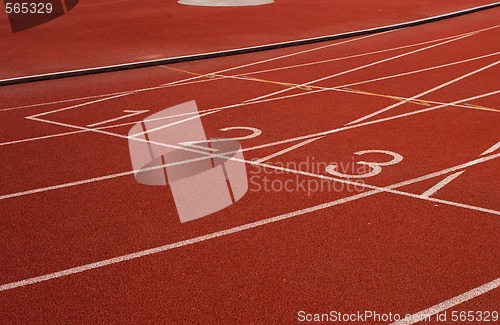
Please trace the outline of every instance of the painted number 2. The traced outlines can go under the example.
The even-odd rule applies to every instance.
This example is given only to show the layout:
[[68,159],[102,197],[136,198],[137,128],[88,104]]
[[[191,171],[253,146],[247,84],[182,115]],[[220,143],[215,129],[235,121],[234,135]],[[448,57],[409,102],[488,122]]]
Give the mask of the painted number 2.
[[364,174],[354,175],[346,174],[338,172],[336,165],[328,165],[326,169],[327,173],[331,174],[331,175],[343,178],[366,178],[376,176],[382,172],[382,166],[387,166],[397,164],[403,160],[403,156],[394,152],[390,151],[382,150],[365,150],[353,153],[356,155],[362,155],[372,153],[379,153],[387,155],[392,157],[391,161],[383,162],[372,162],[360,161],[355,164],[368,166],[370,169],[370,171]]

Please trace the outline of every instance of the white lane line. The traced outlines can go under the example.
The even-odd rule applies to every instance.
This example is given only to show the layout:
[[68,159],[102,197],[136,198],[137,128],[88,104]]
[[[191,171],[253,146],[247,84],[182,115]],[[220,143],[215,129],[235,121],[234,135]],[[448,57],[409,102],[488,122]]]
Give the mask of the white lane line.
[[73,105],[66,107],[61,108],[46,112],[39,113],[25,118],[28,118],[32,117],[34,118],[51,114],[69,110],[98,103],[122,97],[129,95],[129,93],[123,93],[121,94],[115,95],[107,97],[97,99],[87,102]]
[[[422,194],[422,196],[426,197],[430,197],[442,188],[454,180],[465,172],[465,169],[464,171],[458,172],[448,176]],[[484,156],[494,152],[500,147],[500,141],[496,143],[496,144],[489,148],[487,150],[480,154],[480,156]]]
[[412,315],[406,319],[401,320],[388,325],[408,325],[413,324],[419,322],[423,320],[427,317],[433,316],[448,309],[475,298],[500,287],[500,277],[494,280],[454,297],[428,308]]
[[[465,172],[465,169],[464,171],[458,172],[448,176],[441,181],[423,193],[422,196],[427,197],[429,197],[433,195],[442,188],[454,180]],[[500,148],[500,141],[496,143],[496,144],[489,148],[487,150],[480,154],[480,156],[484,156],[494,152],[499,146]]]
[[[147,133],[149,135],[157,131],[177,125],[193,120],[199,119],[199,118],[213,114],[217,113],[221,110],[214,110],[216,111],[211,111],[205,112],[201,114],[192,116],[167,124],[141,132],[136,133],[128,136],[129,139],[136,138],[137,136],[144,135]],[[149,119],[145,121],[149,122]],[[206,147],[201,147],[204,148]]]
[[[134,93],[161,89],[203,82],[213,81],[215,79],[210,79],[199,81],[191,81],[202,78],[202,76],[195,76],[171,82],[157,86],[142,88],[99,95],[90,96],[40,103],[6,108],[4,109],[0,109],[0,112],[5,111],[49,105],[74,101],[112,96],[124,94],[134,94]],[[324,45],[313,48],[275,57],[233,67],[209,73],[207,75],[235,70],[251,66],[269,62],[286,58],[319,50],[357,41],[389,33],[394,31],[389,31],[378,34],[374,34],[351,39],[326,45]]]
[[500,141],[498,142],[490,148],[481,154],[482,155],[487,155],[494,152],[500,148]]
[[23,143],[37,141],[46,139],[50,139],[54,138],[67,136],[77,134],[90,132],[86,130],[79,130],[77,131],[73,131],[54,134],[42,136],[28,138],[16,140],[8,141],[1,143],[0,142],[0,146],[4,146]]
[[355,86],[363,84],[386,80],[420,73],[434,70],[438,69],[471,62],[482,59],[490,57],[500,55],[500,51],[488,54],[479,56],[463,60],[453,62],[421,69],[398,74],[390,75],[378,78],[371,79],[352,83],[341,85],[332,88],[339,88]]
[[125,91],[121,92],[118,92],[99,95],[95,95],[68,99],[53,101],[38,103],[11,107],[0,109],[0,112],[10,111],[15,110],[35,107],[52,105],[61,103],[65,103],[89,99],[99,98],[126,93],[131,92],[129,91]]
[[492,96],[500,93],[500,90],[496,90],[491,92],[467,98],[455,101],[451,103],[439,105],[432,107],[401,114],[380,119],[376,120],[369,121],[355,125],[345,126],[329,130],[307,135],[305,135],[277,141],[262,145],[259,145],[254,147],[246,148],[248,150],[260,149],[268,147],[277,145],[304,140],[316,137],[323,136],[352,129],[376,124],[388,121],[391,121],[410,116],[412,116],[448,107],[454,104],[457,104],[481,98]]
[[271,159],[275,158],[284,154],[292,151],[304,146],[308,144],[316,141],[325,137],[317,137],[315,138],[309,139],[301,142],[295,145],[289,147],[267,156],[256,160],[258,162],[265,162]]
[[154,248],[101,261],[80,266],[48,274],[6,284],[0,285],[0,292],[59,278],[119,263],[143,257],[202,242],[236,233],[284,220],[327,208],[344,203],[356,200],[366,196],[372,195],[374,191],[369,191],[345,198],[318,205],[304,209],[276,216],[272,218],[265,219],[239,226],[201,236]]
[[[347,74],[365,69],[371,67],[394,60],[411,55],[437,47],[453,42],[475,35],[477,33],[468,33],[468,34],[435,44],[418,49],[411,51],[380,60],[354,68],[330,75],[301,84],[303,87],[340,76]],[[253,100],[258,100],[266,98],[289,91],[289,89],[286,89],[278,91],[252,99]]]
[[[414,74],[427,71],[441,68],[469,62],[498,55],[500,54],[499,52],[488,54],[468,59],[431,67],[427,68],[389,76],[362,81],[343,85],[332,88],[323,88],[319,90],[308,93],[295,94],[291,96],[283,96],[272,99],[276,100],[299,96],[304,96],[326,90],[337,90],[337,88],[341,88],[373,82],[383,80]],[[14,140],[0,143],[1,146],[41,140],[89,132],[86,130],[80,130],[78,131],[67,132],[50,135]],[[141,121],[134,121],[132,122],[124,123],[112,125],[97,129],[103,129],[119,127],[132,125]],[[237,107],[235,106],[230,107],[226,106],[224,107],[213,108],[208,110],[200,110],[200,113],[211,110],[216,110]],[[180,116],[181,115],[190,115],[188,114],[182,114],[178,115],[162,117],[154,120],[167,119]],[[241,106],[257,103],[266,102],[267,100],[256,101],[255,102],[242,104]],[[464,105],[448,103],[451,105],[458,107],[471,108]],[[434,104],[443,104],[445,103],[434,101],[427,101]],[[106,96],[123,94],[129,92],[120,92],[122,93],[108,94]],[[399,100],[407,100],[407,98],[396,96],[393,97],[401,99]],[[206,81],[210,81],[212,79],[206,79],[196,82],[199,83]],[[98,95],[100,96],[88,97],[87,98],[105,97],[103,95]],[[59,101],[63,103],[67,101]],[[56,104],[60,102],[52,102]]]
[[[481,68],[465,74],[434,87],[418,94],[409,98],[410,101],[418,99],[425,95],[429,94],[453,84],[476,74],[492,67],[500,63],[500,60]],[[349,125],[356,124],[390,110],[404,104],[406,102],[399,102],[374,112],[346,124]]]
[[[300,64],[285,66],[270,69],[260,70],[252,72],[241,74],[235,76],[245,76],[265,73],[304,67],[309,66],[339,61],[354,58],[389,52],[397,50],[419,46],[429,44],[435,43],[441,41],[455,38],[459,36],[465,35],[471,32],[450,36],[433,40],[401,46],[380,50],[369,52],[352,55],[341,57],[328,59],[324,60],[316,61]],[[488,30],[499,27],[497,26],[474,31],[475,32],[480,32]]]
[[[92,129],[82,129],[82,130],[66,132],[56,134],[16,140],[0,143],[0,146],[10,145],[15,144],[52,138],[76,134],[81,133],[91,132]],[[200,110],[199,113],[205,113],[227,109],[236,108],[242,106],[251,105],[278,100],[291,98],[301,96],[304,94],[299,92],[299,94],[295,94],[283,96],[276,98],[268,99],[257,102],[247,103],[234,104],[210,109]],[[94,128],[97,130],[103,130],[125,126],[133,125],[141,121],[133,121],[135,122],[130,122],[102,127]],[[150,119],[150,121],[164,120],[176,117],[192,115],[197,113],[183,113],[154,119]],[[315,93],[323,90],[318,90],[316,91],[311,91],[311,93]],[[89,102],[87,105],[94,104]],[[25,117],[28,119],[31,117]]]
[[[252,66],[270,62],[290,57],[323,49],[345,44],[365,39],[386,34],[395,31],[387,31],[379,34],[373,34],[338,42],[317,47],[310,49],[300,51],[267,59],[265,59],[233,67],[220,70],[206,74],[207,75],[222,73],[226,72],[240,69]],[[196,76],[189,78],[185,80],[192,80],[201,78],[204,76]]]
[[[366,184],[359,183],[349,180],[325,176],[272,165],[225,156],[228,153],[220,154],[215,154],[211,154],[221,158],[234,160],[240,162],[258,166],[277,170],[288,173],[292,173],[310,177],[314,177],[343,183],[391,193],[445,204],[453,206],[465,208],[497,215],[500,215],[499,211],[448,201],[431,198],[426,198],[420,195],[393,190],[387,187],[383,188]],[[150,143],[161,146],[193,152],[199,153],[206,156],[198,158],[183,162],[179,162],[179,164],[185,163],[201,159],[210,159],[210,154],[204,151],[201,151],[186,147],[183,147],[135,138],[131,138],[136,141]],[[0,199],[17,197],[32,194],[33,191],[42,192],[41,189],[9,194],[0,196]],[[61,126],[65,126],[80,129],[87,129],[82,127],[66,124],[59,122],[44,120],[37,118],[32,118],[33,120]],[[461,167],[465,167],[482,162],[497,158],[500,154],[480,158],[461,166]],[[99,133],[120,138],[129,139],[128,137],[122,135],[95,129],[88,129],[93,132]],[[446,171],[449,172],[456,170],[456,167]],[[53,186],[48,188],[48,190],[52,190]],[[437,175],[433,175],[432,177],[439,176]],[[359,123],[356,127],[361,125]]]
[[430,188],[421,195],[424,197],[429,197],[436,193],[438,191],[445,186],[464,173],[466,171],[462,171],[455,173],[448,176]]
[[[274,101],[313,94],[330,90],[343,92],[356,94],[369,95],[369,94],[333,88],[323,88],[305,93],[300,93],[272,98],[259,101],[229,105],[220,107],[202,110],[198,111],[201,113],[230,109],[272,101]],[[89,132],[89,130],[81,130],[75,131],[65,132],[42,136],[13,140],[0,143],[0,146],[3,146],[17,144],[28,142],[54,138]],[[483,110],[479,108],[475,108],[457,103],[447,103],[429,100],[425,101],[432,104],[445,105],[462,108]],[[133,125],[141,121],[133,121],[119,124],[115,124],[103,127],[99,127],[95,129],[102,130],[109,129]],[[152,119],[149,121],[165,120],[180,116],[193,115],[193,113],[187,113],[183,114],[180,114]],[[390,96],[396,99],[404,101],[409,99],[404,97],[394,96]],[[490,110],[483,109],[487,111],[492,111]],[[92,103],[88,103],[90,106]]]
[[131,117],[149,112],[149,110],[125,110],[122,112],[127,113],[127,114],[114,118],[106,120],[91,124],[87,125],[87,127],[94,127],[106,124]]
[[[403,114],[391,117],[346,127],[343,127],[322,132],[278,141],[266,144],[243,149],[245,151],[249,151],[273,146],[318,137],[346,130],[361,127],[365,125],[372,125],[378,123],[427,112],[433,110],[441,108],[437,107],[427,108],[422,110]],[[85,180],[45,187],[3,195],[0,196],[0,200],[34,194],[63,188],[76,186],[84,184],[91,183],[128,175],[132,175],[135,171],[128,171],[115,174],[98,177]],[[489,96],[495,94],[500,93],[500,90],[488,93],[461,100],[455,102],[463,102],[475,99]],[[73,132],[95,132],[99,129],[82,128],[78,131]],[[120,137],[127,138],[125,135]],[[61,125],[67,127],[69,125]],[[446,107],[444,104],[442,107]],[[114,135],[114,133],[109,133]]]
[[[493,159],[498,158],[500,154],[497,154],[472,161],[443,170],[395,184],[384,188],[376,188],[370,191],[356,194],[345,198],[339,199],[326,203],[265,219],[239,226],[201,236],[154,248],[101,261],[80,266],[56,272],[14,282],[2,285],[0,285],[0,292],[59,278],[123,262],[150,255],[167,251],[172,249],[186,246],[240,232],[295,217],[341,204],[353,201],[379,193],[389,191],[395,188],[418,182],[424,179],[431,178],[441,173],[448,173],[450,169],[462,168]],[[411,197],[420,198],[418,195],[410,194]],[[275,166],[268,165],[274,168]]]

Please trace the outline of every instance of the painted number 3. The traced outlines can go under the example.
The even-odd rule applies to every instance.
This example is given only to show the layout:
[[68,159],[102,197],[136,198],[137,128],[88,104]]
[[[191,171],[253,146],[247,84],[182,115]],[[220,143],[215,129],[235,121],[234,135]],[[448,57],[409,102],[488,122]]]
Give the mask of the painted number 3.
[[403,160],[403,156],[394,152],[390,151],[382,150],[365,150],[353,153],[356,155],[362,155],[372,153],[378,153],[387,155],[392,157],[391,161],[383,162],[372,162],[360,161],[355,164],[361,165],[365,165],[369,167],[370,171],[364,174],[359,174],[353,175],[341,173],[337,171],[337,165],[331,165],[327,166],[326,171],[331,175],[343,178],[366,178],[376,176],[382,172],[382,166],[387,166],[397,164]]

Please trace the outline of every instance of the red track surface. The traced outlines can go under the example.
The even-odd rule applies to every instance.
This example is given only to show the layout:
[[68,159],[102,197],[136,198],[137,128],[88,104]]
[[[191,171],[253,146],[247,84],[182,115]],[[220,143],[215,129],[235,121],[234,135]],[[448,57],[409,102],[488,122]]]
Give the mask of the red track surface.
[[[0,282],[0,318],[4,323],[87,323],[91,322],[234,323],[274,324],[295,322],[300,309],[312,313],[375,311],[385,313],[414,314],[496,279],[500,276],[499,165],[498,156],[500,94],[464,101],[461,107],[448,106],[375,123],[375,120],[423,110],[498,90],[499,61],[498,26],[500,10],[496,9],[445,21],[372,36],[247,55],[174,65],[136,70],[0,88],[3,127],[0,134],[1,165]],[[117,137],[91,132],[50,137],[122,115],[126,109],[148,109],[151,113],[195,98],[201,111],[233,104],[288,88],[275,82],[298,84],[336,74],[340,75],[312,84],[323,87],[336,87],[354,83],[359,84],[321,92],[293,89],[271,97],[295,96],[225,109],[202,118],[208,137],[234,136],[219,129],[231,126],[248,126],[262,129],[262,136],[241,142],[247,148],[340,128],[355,120],[398,102],[402,105],[268,161],[273,166],[307,161],[349,163],[360,161],[388,161],[386,154],[355,156],[354,152],[370,149],[393,151],[405,157],[400,163],[384,167],[380,174],[363,180],[372,186],[383,187],[414,179],[391,193],[374,193],[358,199],[355,191],[277,192],[256,191],[254,186],[238,204],[199,220],[180,225],[169,189],[139,185],[131,175],[101,180],[97,178],[131,170],[127,142],[123,137],[138,117],[121,121],[130,125],[106,129]],[[19,281],[178,242],[181,248],[164,247],[155,254],[58,277],[11,289]],[[193,77],[186,72],[204,74],[304,51],[309,52],[220,73],[218,78],[195,77],[195,83],[159,87],[119,98],[86,97],[157,86]],[[328,177],[326,171],[302,165],[296,173],[270,173],[248,165],[250,174],[282,181],[308,182],[317,178],[300,174],[305,171]],[[447,311],[450,318],[452,310],[498,310],[499,289],[470,298]],[[245,152],[245,159],[261,158],[301,142],[297,140]],[[427,199],[420,195],[452,173],[466,171]],[[425,102],[402,102],[389,95],[409,98],[455,79],[453,83],[419,97]],[[481,158],[485,161],[418,181],[420,177]],[[284,219],[239,231],[238,227],[278,216]],[[456,62],[462,63],[397,77],[388,76]],[[24,118],[32,115],[68,108],[41,116],[45,123]],[[228,229],[236,232],[215,238],[210,235]],[[246,73],[246,80],[227,77]],[[198,243],[181,242],[197,237]],[[383,80],[359,83],[376,77]],[[460,39],[455,36],[477,31]],[[331,207],[317,206],[336,201]],[[308,64],[323,59],[331,62]]]
[[67,14],[51,22],[29,30],[13,34],[3,9],[0,13],[0,37],[2,44],[0,55],[0,79],[67,70],[108,65],[252,46],[345,32],[403,22],[491,3],[487,0],[422,0],[417,2],[388,0],[375,3],[365,0],[336,2],[317,0],[278,0],[272,5],[249,7],[213,8],[180,5],[174,0],[153,0],[143,1],[121,0],[100,1],[94,0],[81,0],[79,4]]

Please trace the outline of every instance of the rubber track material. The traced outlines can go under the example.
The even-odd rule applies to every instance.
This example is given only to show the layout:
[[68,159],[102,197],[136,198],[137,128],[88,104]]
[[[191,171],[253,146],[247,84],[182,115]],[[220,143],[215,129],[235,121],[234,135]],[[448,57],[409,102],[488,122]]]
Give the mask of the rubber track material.
[[111,72],[119,71],[185,62],[216,58],[271,50],[302,45],[312,44],[317,43],[353,37],[378,33],[410,27],[429,23],[473,13],[480,11],[494,8],[500,6],[500,2],[490,4],[457,11],[449,13],[402,23],[355,31],[291,41],[277,43],[236,49],[182,56],[151,60],[99,67],[80,69],[35,75],[12,78],[0,80],[0,86],[3,86],[55,79]]

